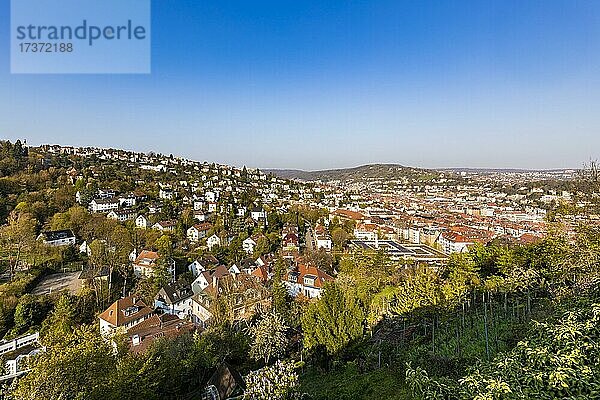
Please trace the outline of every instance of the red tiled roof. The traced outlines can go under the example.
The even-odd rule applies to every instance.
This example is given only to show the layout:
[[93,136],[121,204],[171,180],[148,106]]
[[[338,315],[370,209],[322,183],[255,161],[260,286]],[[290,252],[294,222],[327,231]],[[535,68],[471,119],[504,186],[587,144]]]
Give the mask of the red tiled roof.
[[268,280],[268,272],[266,267],[264,266],[260,266],[253,271],[252,271],[251,275],[257,277],[265,284]]
[[[117,327],[122,326],[134,320],[142,318],[153,312],[153,310],[149,307],[140,299],[135,296],[130,296],[123,298],[116,301],[103,312],[98,317]],[[137,307],[137,311],[133,312],[126,316],[125,310],[133,307]]]
[[212,224],[210,223],[203,223],[199,224],[195,224],[194,227],[195,228],[199,231],[207,231],[211,229],[212,228]]
[[140,263],[144,260],[157,261],[159,257],[158,253],[156,252],[151,251],[147,250],[142,250],[142,251],[138,256],[135,261],[135,263]]
[[339,209],[332,212],[332,215],[337,216],[343,218],[355,220],[364,220],[365,218],[366,217],[362,214],[358,212],[347,210],[341,209]]
[[334,278],[329,275],[324,271],[316,267],[312,266],[307,266],[303,264],[299,264],[297,270],[298,274],[297,281],[298,284],[303,284],[305,275],[311,275],[316,277],[315,282],[315,287],[322,288],[325,283],[328,282],[334,281]]
[[[130,350],[135,353],[142,353],[154,342],[162,338],[174,338],[185,334],[194,332],[196,328],[194,324],[188,321],[182,320],[176,316],[168,314],[164,314],[159,316],[157,315],[151,317],[128,330],[127,334],[130,342]],[[139,344],[133,345],[133,337],[137,335],[139,339]]]
[[523,244],[530,244],[535,243],[543,239],[542,238],[542,237],[532,234],[529,233],[525,233],[519,237],[519,242]]

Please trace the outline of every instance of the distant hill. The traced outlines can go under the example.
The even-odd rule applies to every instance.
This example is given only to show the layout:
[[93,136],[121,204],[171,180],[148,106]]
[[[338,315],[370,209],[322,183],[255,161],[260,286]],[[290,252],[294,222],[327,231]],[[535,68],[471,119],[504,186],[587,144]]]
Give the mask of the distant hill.
[[428,180],[436,178],[441,174],[438,171],[409,167],[396,164],[370,164],[351,168],[310,171],[287,169],[277,169],[263,170],[282,178],[289,179],[297,179],[307,181],[326,181],[341,180],[345,181],[374,180],[380,179],[387,180],[397,180],[401,179],[418,180]]
[[490,174],[493,173],[541,173],[556,174],[568,172],[574,172],[579,169],[573,168],[551,169],[529,169],[507,168],[443,168],[437,170],[442,171],[449,171],[457,173],[463,172],[472,173]]

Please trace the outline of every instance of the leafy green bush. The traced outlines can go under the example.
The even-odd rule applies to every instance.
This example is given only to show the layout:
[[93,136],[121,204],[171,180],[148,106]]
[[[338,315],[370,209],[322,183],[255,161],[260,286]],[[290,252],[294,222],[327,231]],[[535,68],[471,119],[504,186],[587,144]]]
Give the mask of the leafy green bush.
[[593,304],[570,310],[558,315],[556,320],[545,322],[534,322],[532,332],[512,350],[499,354],[492,362],[483,362],[469,369],[467,374],[461,379],[457,381],[447,379],[439,380],[430,378],[423,369],[409,367],[407,371],[407,379],[418,398],[429,399],[443,398],[448,399],[554,399],[562,398],[577,399],[587,399],[600,398],[600,303]]

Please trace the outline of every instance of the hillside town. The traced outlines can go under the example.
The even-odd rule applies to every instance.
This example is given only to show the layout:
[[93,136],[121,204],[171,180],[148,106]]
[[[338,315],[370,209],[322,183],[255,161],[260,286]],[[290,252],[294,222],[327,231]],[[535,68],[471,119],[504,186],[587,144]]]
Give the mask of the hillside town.
[[[398,174],[396,179],[363,176],[358,178],[305,180],[277,177],[277,172],[188,160],[170,155],[136,153],[122,150],[47,145],[32,148],[18,142],[18,154],[29,169],[48,176],[47,186],[55,199],[48,203],[7,191],[4,233],[4,279],[10,283],[15,276],[37,270],[25,288],[24,296],[55,296],[64,293],[76,296],[86,292],[98,311],[89,315],[102,338],[112,348],[124,347],[132,354],[141,355],[163,341],[199,334],[218,326],[248,324],[286,302],[290,311],[320,299],[325,288],[336,281],[345,259],[359,255],[379,255],[406,268],[420,266],[436,271],[442,271],[452,257],[496,243],[514,246],[529,245],[542,241],[558,225],[566,237],[574,237],[582,217],[590,224],[598,220],[594,213],[557,214],[555,210],[584,208],[591,203],[569,183],[577,179],[573,171],[563,171],[551,182],[543,172],[541,176],[511,172],[487,174],[411,169],[411,174]],[[20,328],[4,328],[5,339],[0,346],[6,369],[0,381],[9,384],[30,372],[30,359],[47,350],[40,338],[40,322],[28,321]],[[204,394],[217,390],[224,399],[244,386],[234,382],[231,387],[217,384],[200,387]],[[14,252],[15,232],[31,232],[32,238],[19,236],[23,246]],[[222,364],[218,370],[237,375],[234,368]],[[387,175],[396,167],[381,165]],[[28,298],[34,304],[42,300]]]

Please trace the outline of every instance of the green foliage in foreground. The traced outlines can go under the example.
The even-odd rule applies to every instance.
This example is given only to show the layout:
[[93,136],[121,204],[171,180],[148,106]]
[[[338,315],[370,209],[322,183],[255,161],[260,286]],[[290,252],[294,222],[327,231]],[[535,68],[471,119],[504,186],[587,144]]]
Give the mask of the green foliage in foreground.
[[299,398],[298,387],[298,376],[295,370],[296,368],[295,363],[288,361],[277,361],[273,366],[266,366],[256,371],[250,372],[245,378],[246,389],[243,398],[249,400],[291,400]]
[[310,304],[302,318],[302,324],[304,332],[304,344],[307,349],[312,349],[322,345],[330,355],[336,355],[353,341],[363,336],[365,313],[359,299],[351,291],[347,290],[337,283],[327,284],[320,300],[314,303]]
[[23,378],[14,382],[10,395],[12,400],[45,400],[49,399],[76,400],[142,399],[147,400],[190,398],[201,390],[216,367],[223,361],[242,366],[245,360],[237,358],[239,354],[244,355],[249,352],[245,342],[240,342],[239,334],[221,329],[210,329],[200,336],[187,335],[174,339],[157,340],[145,353],[139,355],[127,353],[122,343],[117,339],[117,353],[112,345],[99,335],[95,326],[84,326],[71,331],[70,324],[65,317],[64,304],[49,317],[55,322],[42,339],[47,351],[32,359],[30,366],[32,371]]
[[467,375],[457,381],[445,379],[433,379],[421,368],[407,368],[407,380],[416,395],[423,399],[543,399],[595,399],[600,397],[600,302],[571,308],[557,315],[557,320],[534,324],[532,332],[512,350],[498,355],[494,360],[488,363],[483,362],[469,369]]
[[12,394],[14,399],[101,399],[107,390],[108,383],[106,378],[115,364],[115,359],[109,344],[91,329],[85,328],[52,343],[47,351],[34,359],[31,366],[32,372],[20,381],[16,389]]
[[402,372],[394,369],[384,368],[369,372],[361,373],[356,363],[351,362],[338,369],[331,370],[325,374],[316,369],[310,369],[300,377],[301,392],[306,394],[308,398],[316,400],[335,399],[339,400],[384,399],[412,399],[402,377]]

